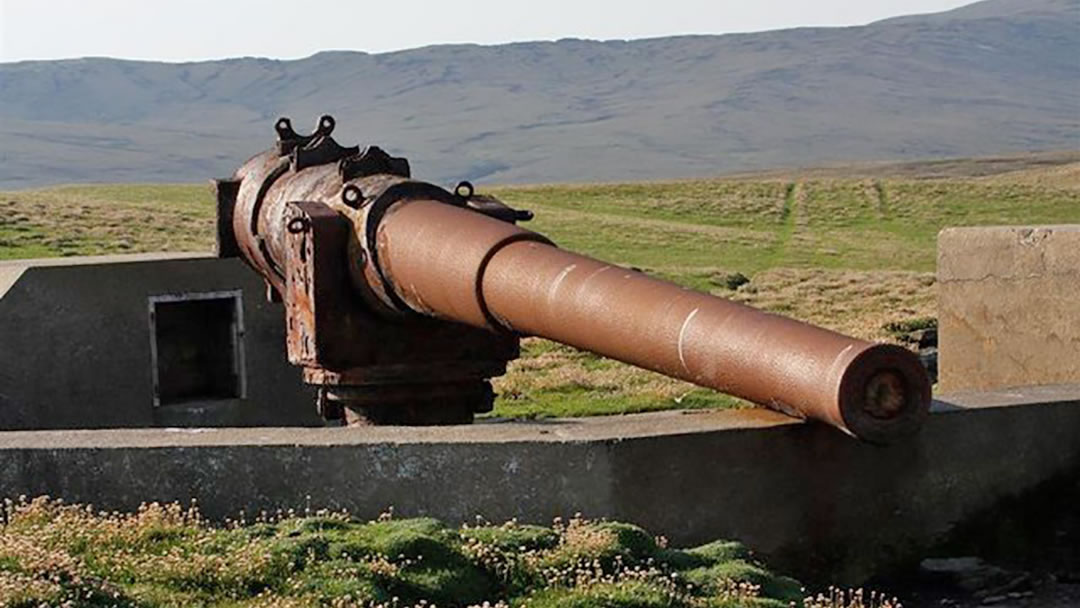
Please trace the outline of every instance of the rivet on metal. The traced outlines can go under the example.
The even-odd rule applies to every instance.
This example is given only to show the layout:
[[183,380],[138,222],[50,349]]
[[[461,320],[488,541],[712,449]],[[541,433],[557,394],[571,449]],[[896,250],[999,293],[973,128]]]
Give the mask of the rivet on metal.
[[309,221],[305,218],[301,217],[297,217],[290,220],[286,226],[289,233],[294,234],[299,234],[306,233],[310,227]]
[[347,206],[353,209],[358,209],[362,204],[364,200],[364,195],[360,188],[353,184],[349,184],[343,191],[341,197],[343,203]]
[[336,125],[335,119],[330,115],[324,115],[320,118],[316,133],[316,134],[324,136],[329,136],[333,131]]
[[454,190],[456,196],[466,201],[472,198],[475,192],[474,186],[468,181],[462,181],[457,184]]

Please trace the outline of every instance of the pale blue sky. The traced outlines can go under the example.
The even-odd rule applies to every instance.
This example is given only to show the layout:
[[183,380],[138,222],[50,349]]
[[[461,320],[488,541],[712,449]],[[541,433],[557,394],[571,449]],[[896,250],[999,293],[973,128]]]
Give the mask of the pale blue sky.
[[379,52],[443,43],[471,42],[485,44],[570,37],[597,39],[629,39],[682,34],[744,32],[813,25],[857,25],[892,16],[946,10],[967,4],[973,0],[380,0],[294,0],[287,2],[239,0],[0,0],[0,61],[98,56],[177,61],[243,56],[299,58],[322,50],[339,49]]

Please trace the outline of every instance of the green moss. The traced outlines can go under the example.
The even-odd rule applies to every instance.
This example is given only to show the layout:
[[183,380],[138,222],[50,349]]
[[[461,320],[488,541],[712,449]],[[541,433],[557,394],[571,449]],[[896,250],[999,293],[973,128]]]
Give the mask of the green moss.
[[617,522],[602,522],[593,525],[594,529],[602,533],[611,534],[614,538],[614,549],[621,555],[636,561],[643,561],[656,556],[658,549],[655,539],[643,529],[635,525]]
[[497,526],[491,525],[465,528],[460,533],[463,539],[478,541],[500,550],[515,551],[526,551],[544,549],[549,549],[557,545],[559,538],[558,534],[549,528],[531,525],[514,524]]
[[742,559],[733,559],[716,562],[711,565],[692,569],[685,573],[686,580],[710,593],[715,593],[721,590],[724,584],[732,581],[745,582],[760,586],[760,592],[764,597],[790,602],[800,602],[804,596],[801,585],[795,580],[774,574],[758,565]]
[[[70,600],[77,606],[115,605],[125,608],[160,606],[250,606],[259,598],[306,606],[330,605],[346,598],[362,603],[394,603],[404,607],[425,602],[454,607],[503,600],[513,605],[634,607],[669,606],[774,606],[776,601],[798,600],[798,584],[748,560],[748,551],[738,543],[718,542],[685,551],[660,547],[650,532],[629,523],[575,519],[552,528],[515,523],[454,528],[429,518],[361,522],[341,516],[302,517],[217,529],[181,509],[155,506],[133,515],[98,516],[77,507],[39,501],[18,505],[0,543],[0,605],[58,605]],[[761,586],[757,597],[727,594],[729,580]],[[12,596],[15,576],[27,590]],[[48,571],[34,570],[44,563],[53,564]],[[98,605],[95,592],[110,602]],[[27,552],[45,552],[29,558]]]
[[413,559],[421,557],[429,564],[435,566],[460,562],[460,552],[454,548],[457,533],[438,521],[428,518],[397,520],[364,524],[350,530],[348,537],[354,546],[359,545],[363,546],[371,553],[383,555],[393,558]]
[[621,608],[676,608],[691,605],[686,601],[671,597],[665,588],[645,583],[632,582],[617,584],[598,584],[583,588],[570,589],[562,588],[545,590],[528,597],[526,601],[529,608],[609,608],[617,606]]
[[436,567],[424,566],[409,570],[385,585],[391,594],[409,602],[417,603],[423,600],[443,605],[475,604],[498,594],[497,584],[486,572],[464,561],[460,563]]
[[326,537],[319,535],[305,534],[282,538],[274,538],[270,543],[269,548],[274,557],[291,569],[302,569],[310,562],[317,562],[326,559],[329,555],[330,542]]
[[290,595],[306,596],[324,601],[331,601],[335,598],[349,597],[358,598],[369,598],[376,601],[389,601],[393,596],[390,591],[380,584],[379,578],[363,568],[355,568],[353,562],[346,560],[328,560],[313,566],[296,579],[297,584],[290,589]]
[[736,560],[746,560],[750,558],[750,552],[742,543],[731,541],[716,541],[690,549],[685,552],[702,560],[709,565]]

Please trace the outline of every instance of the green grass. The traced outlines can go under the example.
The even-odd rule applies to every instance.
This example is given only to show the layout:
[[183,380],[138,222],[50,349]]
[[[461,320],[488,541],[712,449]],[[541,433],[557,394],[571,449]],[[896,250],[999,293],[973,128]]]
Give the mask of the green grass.
[[731,268],[749,274],[776,267],[878,270],[934,271],[936,233],[945,226],[1029,223],[1058,223],[1080,221],[1080,195],[1075,188],[977,180],[868,180],[856,179],[778,180],[770,181],[724,180],[601,186],[562,186],[499,189],[498,194],[510,204],[536,211],[536,229],[550,234],[567,247],[633,265],[662,269],[696,266]]
[[[684,285],[868,339],[898,342],[894,327],[934,317],[934,276],[936,235],[943,227],[956,225],[1080,223],[1080,162],[1050,166],[1009,164],[1007,173],[991,174],[996,164],[951,161],[926,165],[936,179],[922,179],[906,168],[901,179],[885,174],[844,178],[838,171],[796,174],[771,173],[766,176],[656,183],[507,187],[490,190],[510,205],[535,211],[536,219],[527,226],[549,236],[562,247],[646,271]],[[208,187],[200,185],[100,185],[0,193],[0,259],[9,258],[153,251],[209,250],[213,247],[214,207]],[[627,413],[660,409],[741,406],[738,400],[537,339],[524,343],[524,354],[497,383],[496,416],[532,417]],[[939,177],[944,169],[956,165],[977,176]],[[741,272],[750,282],[731,281]]]
[[213,246],[215,225],[212,198],[208,186],[182,185],[96,185],[92,186],[67,186],[40,191],[0,192],[0,260],[5,259],[162,251],[209,251]]
[[40,605],[82,607],[255,606],[381,606],[399,608],[424,605],[471,606],[486,602],[537,608],[677,608],[742,607],[783,608],[802,601],[804,593],[798,582],[771,572],[737,542],[717,542],[684,551],[667,547],[666,541],[630,524],[576,518],[547,527],[509,523],[451,527],[433,519],[395,519],[386,514],[373,521],[359,521],[341,513],[280,514],[216,527],[202,520],[196,510],[173,505],[146,505],[133,514],[103,513],[42,498],[3,506],[6,524],[0,536],[0,607],[35,608]]

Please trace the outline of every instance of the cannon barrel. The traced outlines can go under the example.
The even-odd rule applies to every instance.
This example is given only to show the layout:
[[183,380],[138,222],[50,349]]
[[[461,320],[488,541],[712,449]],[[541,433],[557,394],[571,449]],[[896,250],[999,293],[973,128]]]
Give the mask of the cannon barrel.
[[[428,397],[431,407],[473,399],[491,407],[487,378],[502,372],[497,364],[469,372],[465,361],[508,360],[517,355],[517,336],[540,336],[726,393],[799,417],[823,421],[865,440],[882,443],[916,432],[927,414],[931,387],[925,370],[915,354],[897,346],[871,343],[689,289],[625,268],[560,249],[545,237],[515,224],[528,216],[487,197],[477,197],[467,183],[452,191],[409,179],[408,164],[373,147],[364,150],[341,148],[328,136],[334,122],[325,116],[312,136],[297,137],[286,122],[278,123],[279,147],[253,158],[219,189],[219,237],[233,229],[222,250],[233,249],[266,278],[272,293],[286,301],[290,332],[290,360],[306,367],[305,379],[320,387],[320,395],[366,413],[365,422],[402,421],[376,413],[379,407],[424,409],[414,401]],[[346,338],[371,341],[375,326],[432,343],[387,359],[349,344]],[[318,334],[316,308],[360,317],[366,330],[323,314],[324,330],[335,325],[354,336]],[[437,340],[438,327],[461,334],[447,339],[476,346],[457,351]],[[293,343],[322,341],[322,347],[305,347]],[[294,336],[296,326],[308,326],[305,335]],[[345,356],[330,357],[334,344]]]
[[794,416],[820,419],[865,439],[880,441],[916,430],[930,398],[925,369],[913,353],[897,346],[869,343],[660,280],[632,270],[559,249],[539,235],[473,212],[428,200],[402,202],[379,226],[379,260],[395,295],[413,311],[476,326],[540,336],[762,404]]

